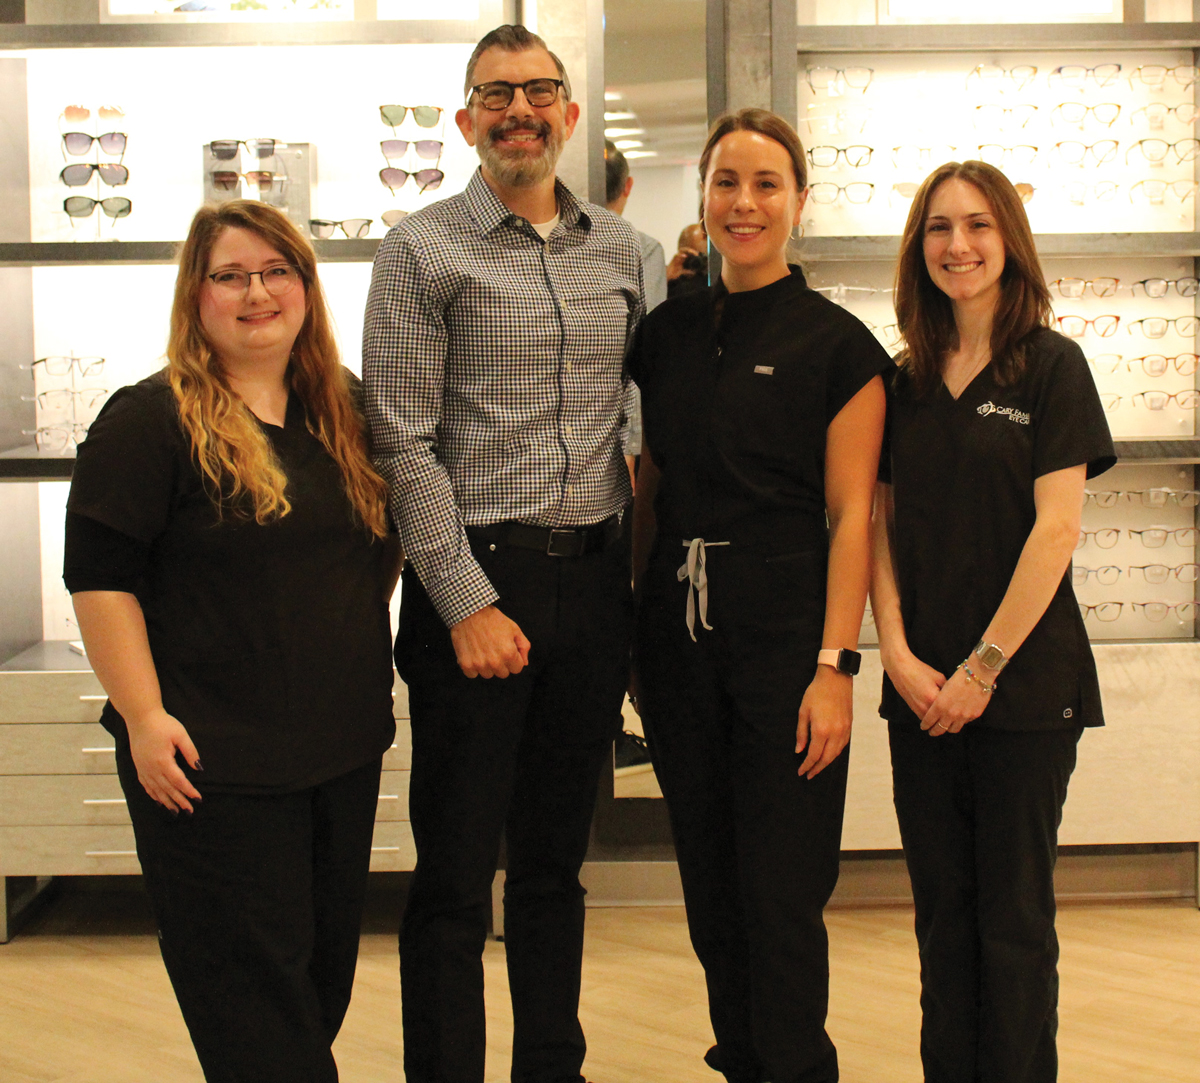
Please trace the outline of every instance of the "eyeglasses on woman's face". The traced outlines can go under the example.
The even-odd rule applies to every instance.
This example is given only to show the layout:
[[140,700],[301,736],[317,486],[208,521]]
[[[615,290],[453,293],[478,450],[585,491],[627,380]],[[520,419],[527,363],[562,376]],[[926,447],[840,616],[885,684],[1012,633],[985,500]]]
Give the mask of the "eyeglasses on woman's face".
[[244,296],[248,293],[253,278],[258,277],[267,293],[273,296],[281,296],[289,293],[302,281],[298,269],[288,264],[279,264],[260,271],[252,272],[236,268],[226,268],[206,276],[220,292],[236,296]]

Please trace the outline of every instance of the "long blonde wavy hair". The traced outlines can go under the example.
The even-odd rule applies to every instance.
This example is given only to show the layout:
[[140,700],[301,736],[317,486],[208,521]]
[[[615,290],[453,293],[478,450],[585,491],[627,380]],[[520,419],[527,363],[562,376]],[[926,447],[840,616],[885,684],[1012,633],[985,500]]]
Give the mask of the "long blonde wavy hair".
[[378,537],[386,535],[386,484],[372,468],[368,454],[364,419],[355,407],[332,333],[330,317],[316,271],[316,255],[310,243],[284,214],[268,205],[252,201],[238,200],[203,207],[196,213],[179,254],[179,268],[171,316],[166,372],[178,404],[180,422],[209,495],[220,513],[250,518],[261,525],[290,513],[287,478],[266,437],[239,396],[231,388],[220,361],[207,339],[201,322],[199,303],[215,241],[227,228],[240,228],[258,236],[298,269],[305,292],[305,318],[292,349],[288,373],[291,388],[303,403],[308,429],[319,438],[339,468],[346,494],[362,526]]

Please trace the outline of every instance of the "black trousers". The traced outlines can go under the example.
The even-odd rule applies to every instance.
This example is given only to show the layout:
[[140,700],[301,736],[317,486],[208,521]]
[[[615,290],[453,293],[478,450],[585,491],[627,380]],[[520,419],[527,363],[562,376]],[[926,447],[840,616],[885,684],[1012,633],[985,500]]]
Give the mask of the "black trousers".
[[553,557],[532,550],[475,543],[476,556],[500,596],[498,606],[531,640],[530,663],[520,674],[501,679],[466,678],[458,668],[449,633],[411,570],[406,570],[395,660],[409,688],[413,747],[409,810],[418,858],[399,935],[407,1083],[482,1083],[485,1045],[482,956],[501,839],[506,839],[505,942],[514,1023],[512,1077],[514,1083],[558,1083],[578,1079],[586,1048],[578,1013],[584,922],[584,891],[577,877],[587,849],[600,769],[619,725],[620,705],[627,682],[631,602],[628,557],[619,543],[585,557]]
[[1052,1083],[1057,1077],[1058,950],[1053,874],[1057,853],[1057,834],[1081,728],[1042,732],[1008,732],[970,724],[959,733],[930,738],[912,717],[889,722],[895,804],[915,901],[915,925],[921,963],[922,1013],[921,1051],[926,1083]]
[[148,797],[140,784],[126,743],[118,740],[117,767],[134,828],[139,859],[157,923],[162,956],[208,1083],[335,1083],[338,1075],[331,1048],[351,999],[380,779],[379,761],[309,789],[283,795],[206,794],[193,813],[173,815]]
[[657,775],[668,805],[682,881],[692,944],[705,971],[711,1019],[717,1045],[705,1059],[732,1083],[830,1083],[838,1078],[837,1053],[825,1030],[828,1001],[828,941],[822,913],[837,881],[849,750],[811,781],[799,776],[795,744],[799,705],[815,671],[823,618],[824,553],[814,554],[798,581],[786,569],[710,549],[710,632],[696,620],[694,643],[685,625],[686,590],[675,578],[676,559],[652,566],[639,612],[635,656],[640,680],[642,715]]

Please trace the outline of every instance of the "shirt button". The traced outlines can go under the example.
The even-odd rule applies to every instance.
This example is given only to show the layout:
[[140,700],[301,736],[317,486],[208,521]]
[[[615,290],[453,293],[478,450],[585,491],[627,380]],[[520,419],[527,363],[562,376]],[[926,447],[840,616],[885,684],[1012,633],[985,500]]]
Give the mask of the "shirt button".
[[566,489],[568,494],[572,494],[574,489],[574,484],[569,484]]
[[566,371],[573,371],[573,362],[568,360],[565,364]]
[[564,428],[565,435],[569,436],[573,436],[573,426],[569,425],[565,425]]

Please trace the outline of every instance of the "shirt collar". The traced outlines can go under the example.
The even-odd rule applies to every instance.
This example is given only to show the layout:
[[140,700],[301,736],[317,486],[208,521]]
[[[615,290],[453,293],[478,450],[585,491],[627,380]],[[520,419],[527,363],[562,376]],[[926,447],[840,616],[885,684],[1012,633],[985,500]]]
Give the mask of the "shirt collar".
[[[481,168],[477,168],[466,188],[464,194],[469,212],[486,235],[499,227],[517,220],[517,216],[501,201],[484,180]],[[591,228],[591,219],[584,209],[582,204],[562,181],[556,177],[555,184],[555,193],[561,225],[569,229],[580,228],[587,230]]]

